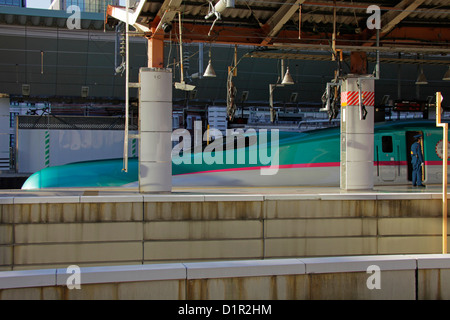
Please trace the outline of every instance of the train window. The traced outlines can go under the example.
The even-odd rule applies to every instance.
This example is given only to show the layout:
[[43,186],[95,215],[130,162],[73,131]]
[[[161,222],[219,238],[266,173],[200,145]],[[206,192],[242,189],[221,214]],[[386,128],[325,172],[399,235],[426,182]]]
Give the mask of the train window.
[[389,153],[393,152],[393,145],[392,136],[382,136],[382,152],[385,153]]

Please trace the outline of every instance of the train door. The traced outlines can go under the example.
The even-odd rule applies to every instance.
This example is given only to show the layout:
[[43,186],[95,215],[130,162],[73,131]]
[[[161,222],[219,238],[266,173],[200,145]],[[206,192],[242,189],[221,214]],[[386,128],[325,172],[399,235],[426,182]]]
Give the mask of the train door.
[[[412,174],[411,153],[411,147],[415,140],[414,136],[419,135],[419,134],[423,136],[423,139],[421,139],[421,144],[422,152],[424,156],[424,162],[425,160],[425,153],[423,152],[424,148],[424,138],[425,138],[422,131],[407,131],[405,137],[406,135],[406,151],[407,157],[408,177],[408,181],[412,181]],[[425,167],[424,165],[422,172],[422,181],[424,181],[425,173]]]
[[399,142],[394,139],[392,135],[381,135],[380,139],[377,142],[376,147],[377,175],[384,181],[394,181],[398,176],[400,174],[399,169]]

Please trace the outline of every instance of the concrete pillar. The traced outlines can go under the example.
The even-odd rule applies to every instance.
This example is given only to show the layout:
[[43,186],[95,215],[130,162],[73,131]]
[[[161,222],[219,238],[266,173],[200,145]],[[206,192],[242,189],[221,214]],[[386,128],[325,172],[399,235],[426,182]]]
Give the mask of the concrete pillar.
[[[350,75],[342,81],[341,92],[341,154],[340,177],[340,185],[341,189],[350,190],[359,190],[372,189],[374,183],[373,170],[374,148],[374,79],[360,75]],[[360,104],[360,95],[362,98],[362,102],[367,113],[364,116],[364,110]]]
[[0,170],[9,170],[9,163],[10,153],[9,149],[10,141],[10,98],[6,95],[0,94]]
[[172,131],[172,73],[170,69],[148,68],[140,68],[139,111],[139,190],[141,193],[154,192],[171,192],[172,186],[171,135]]

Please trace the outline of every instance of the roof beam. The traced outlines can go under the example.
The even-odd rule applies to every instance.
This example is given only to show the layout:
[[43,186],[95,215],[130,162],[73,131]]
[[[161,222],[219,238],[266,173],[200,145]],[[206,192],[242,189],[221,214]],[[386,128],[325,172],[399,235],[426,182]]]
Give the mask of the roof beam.
[[170,22],[174,19],[177,12],[179,10],[182,3],[182,0],[164,0],[164,1],[159,10],[155,18],[152,23],[152,27],[156,27],[155,33],[159,29],[162,24],[166,22]]
[[[305,60],[326,61],[330,61],[330,57],[329,54],[324,54],[320,52],[314,52],[307,54],[303,53],[300,51],[283,51],[279,52],[265,51],[255,51],[247,53],[243,57],[250,58],[280,59],[297,60]],[[380,62],[384,63],[401,64],[416,64],[439,65],[446,65],[446,66],[450,64],[450,58],[434,59],[428,59],[406,58],[395,58],[386,56],[384,57],[380,57]],[[373,57],[367,57],[367,60],[371,62],[375,62],[377,58]],[[344,60],[348,60],[349,56],[348,55],[344,57]]]
[[[260,29],[244,27],[216,26],[214,32],[209,36],[210,25],[202,25],[189,22],[183,22],[183,42],[210,42],[226,44],[234,44],[250,46],[272,46],[283,43],[287,45],[325,45],[330,51],[329,38],[320,33],[316,34],[308,34],[302,35],[302,39],[299,43],[298,36],[298,30],[281,30],[275,40],[266,45],[261,44],[267,35]],[[396,46],[415,46],[426,48],[432,46],[430,51],[441,53],[438,49],[440,47],[446,50],[449,48],[450,38],[450,28],[435,28],[413,27],[404,26],[400,28],[396,28],[390,33],[388,38],[381,39],[380,46],[392,49]],[[354,46],[354,35],[341,35],[336,41],[336,48],[338,49],[342,46]],[[369,47],[375,43],[368,42],[360,45]],[[174,28],[178,27],[176,22],[174,22]],[[165,38],[168,39],[168,34]]]
[[[397,25],[422,4],[426,0],[402,0],[381,17],[381,25],[380,34],[386,36],[391,32],[397,30]],[[366,28],[365,33],[368,37],[366,39],[366,43],[363,44],[363,46],[371,46],[375,45],[376,35]],[[411,38],[415,38],[413,35]]]
[[279,33],[282,28],[286,23],[293,15],[299,7],[305,0],[289,0],[281,6],[277,11],[266,23],[263,27],[263,29],[270,29],[267,35],[261,44],[261,45],[265,45],[269,44],[274,37]]
[[[428,47],[413,45],[397,45],[374,47],[363,46],[341,45],[336,45],[336,49],[342,50],[346,52],[374,52],[378,51],[386,53],[391,53],[400,52],[412,54],[410,53],[445,54],[450,54],[450,46],[441,47],[443,46],[433,46]],[[331,46],[327,45],[305,44],[292,43],[290,44],[284,43],[274,43],[273,46],[275,48],[284,49],[307,50],[317,50],[329,52]]]
[[424,0],[403,0],[397,4],[394,8],[398,10],[394,12],[389,12],[384,15],[382,20],[387,23],[383,25],[380,31],[381,34],[385,34],[390,32],[393,28],[421,5],[426,1]]
[[117,6],[114,6],[108,5],[107,11],[107,15],[112,17],[120,21],[125,22],[126,22],[127,18],[127,14],[128,16],[128,23],[134,27],[138,30],[143,32],[147,32],[149,31],[148,27],[137,22],[138,17],[141,13],[143,6],[145,3],[145,1],[141,1],[135,10],[129,9],[128,13],[127,13],[125,8]]

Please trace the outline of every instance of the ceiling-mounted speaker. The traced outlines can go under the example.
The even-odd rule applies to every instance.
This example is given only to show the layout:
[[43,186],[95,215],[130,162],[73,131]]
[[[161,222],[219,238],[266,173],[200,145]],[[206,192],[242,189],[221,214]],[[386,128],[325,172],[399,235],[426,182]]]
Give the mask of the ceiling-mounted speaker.
[[166,22],[164,23],[163,23],[161,28],[162,28],[165,33],[169,33],[172,29],[172,24],[170,22]]

